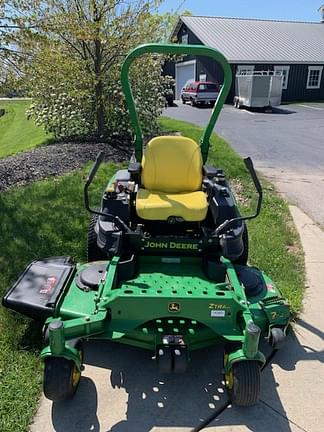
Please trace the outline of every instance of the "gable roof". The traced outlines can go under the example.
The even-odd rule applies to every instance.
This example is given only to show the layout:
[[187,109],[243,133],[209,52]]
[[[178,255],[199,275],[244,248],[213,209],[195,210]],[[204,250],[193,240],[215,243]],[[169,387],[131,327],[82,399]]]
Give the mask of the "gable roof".
[[198,38],[203,44],[217,49],[223,53],[230,63],[289,63],[324,64],[324,23],[265,20],[198,16],[181,16],[173,32],[173,37],[177,34],[183,22]]

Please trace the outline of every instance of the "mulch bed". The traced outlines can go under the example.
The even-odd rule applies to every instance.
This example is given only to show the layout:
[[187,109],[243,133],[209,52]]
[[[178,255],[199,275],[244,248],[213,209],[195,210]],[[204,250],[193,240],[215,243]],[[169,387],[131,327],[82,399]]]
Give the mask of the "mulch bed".
[[106,161],[117,163],[129,160],[133,150],[129,147],[113,146],[107,143],[56,143],[37,148],[30,151],[20,153],[0,160],[0,191],[4,191],[10,187],[24,185],[49,177],[58,176],[71,172],[80,168],[89,161],[93,161],[99,151],[104,151]]

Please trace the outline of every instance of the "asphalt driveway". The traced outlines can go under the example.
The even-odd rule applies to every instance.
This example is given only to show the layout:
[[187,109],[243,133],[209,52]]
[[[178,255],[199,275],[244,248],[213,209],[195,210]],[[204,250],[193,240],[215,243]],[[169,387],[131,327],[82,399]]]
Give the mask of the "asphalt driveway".
[[[256,168],[272,181],[277,187],[279,191],[285,194],[292,203],[298,206],[316,222],[324,228],[324,103],[285,105],[271,113],[267,113],[243,110],[238,110],[228,104],[224,107],[216,126],[216,132],[227,140],[242,157],[251,156],[254,161]],[[212,109],[193,107],[178,102],[177,106],[165,109],[164,115],[175,119],[184,120],[202,126],[206,125]]]

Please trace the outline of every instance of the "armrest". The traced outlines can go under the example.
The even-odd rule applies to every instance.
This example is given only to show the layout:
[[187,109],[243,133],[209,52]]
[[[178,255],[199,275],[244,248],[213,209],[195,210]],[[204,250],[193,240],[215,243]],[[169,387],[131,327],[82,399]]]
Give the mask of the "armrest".
[[209,178],[212,178],[217,176],[219,172],[219,170],[212,166],[208,165],[203,165],[203,175]]

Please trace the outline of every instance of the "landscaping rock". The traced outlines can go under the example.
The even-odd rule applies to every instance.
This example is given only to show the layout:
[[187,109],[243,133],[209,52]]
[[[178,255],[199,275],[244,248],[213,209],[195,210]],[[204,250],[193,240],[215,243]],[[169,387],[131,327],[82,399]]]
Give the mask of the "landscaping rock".
[[57,143],[40,147],[28,152],[24,152],[0,160],[0,191],[4,191],[11,186],[16,185],[24,185],[39,180],[54,176],[62,175],[80,168],[89,161],[94,160],[99,151],[104,151],[105,155],[105,161],[117,163],[129,160],[133,150],[128,146],[122,147],[119,145],[115,147],[106,143]]

